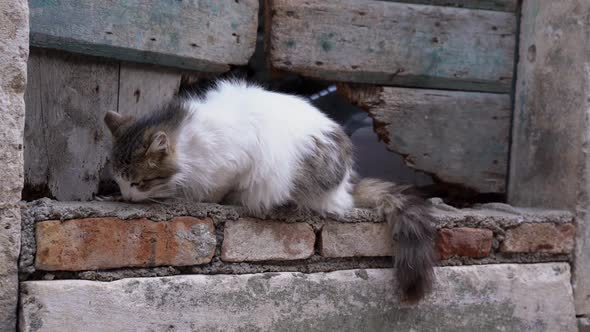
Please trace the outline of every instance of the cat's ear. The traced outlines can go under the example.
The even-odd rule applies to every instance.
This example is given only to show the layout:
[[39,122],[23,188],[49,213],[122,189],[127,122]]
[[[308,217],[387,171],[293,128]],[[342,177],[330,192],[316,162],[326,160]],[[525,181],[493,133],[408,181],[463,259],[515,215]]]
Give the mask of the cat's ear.
[[146,156],[158,156],[167,155],[170,150],[170,143],[168,137],[165,132],[159,131],[152,135],[150,144],[146,152]]
[[108,111],[104,118],[104,121],[114,137],[116,137],[119,130],[123,125],[130,123],[135,119],[131,116],[124,116],[118,113],[112,111]]

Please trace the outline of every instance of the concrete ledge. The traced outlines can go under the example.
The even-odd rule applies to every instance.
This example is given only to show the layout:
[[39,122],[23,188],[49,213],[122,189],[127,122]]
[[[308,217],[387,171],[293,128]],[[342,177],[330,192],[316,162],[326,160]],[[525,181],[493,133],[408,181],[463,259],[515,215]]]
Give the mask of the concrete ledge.
[[[183,274],[236,274],[270,272],[322,272],[347,269],[391,267],[392,245],[387,224],[383,223],[375,211],[358,209],[341,218],[322,217],[314,214],[294,211],[287,208],[254,218],[241,208],[209,204],[185,204],[176,201],[165,205],[146,205],[92,202],[87,203],[42,200],[23,206],[23,235],[20,262],[20,280],[45,279],[84,279],[110,281],[123,278],[163,276]],[[569,212],[531,209],[516,209],[503,204],[491,204],[471,209],[456,209],[434,200],[434,221],[439,230],[436,246],[442,260],[439,265],[485,264],[494,263],[529,263],[570,261],[573,248],[574,227]],[[208,226],[199,228],[199,220],[207,221]]]
[[201,275],[152,278],[126,279],[108,283],[76,280],[50,281],[30,281],[21,283],[20,325],[23,331],[180,331],[194,330],[217,331],[426,331],[576,331],[576,323],[573,305],[569,265],[562,263],[525,265],[490,265],[436,268],[437,281],[434,293],[417,306],[399,304],[390,269],[352,270],[313,274],[291,273],[273,273],[238,275]]

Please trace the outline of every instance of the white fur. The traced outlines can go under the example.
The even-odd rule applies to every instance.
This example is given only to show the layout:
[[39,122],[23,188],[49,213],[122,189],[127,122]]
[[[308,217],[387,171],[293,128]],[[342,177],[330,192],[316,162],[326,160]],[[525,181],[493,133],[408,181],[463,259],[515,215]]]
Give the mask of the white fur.
[[[258,212],[292,202],[291,194],[298,163],[312,152],[314,147],[313,135],[321,140],[323,133],[338,125],[302,98],[268,91],[239,81],[222,81],[202,99],[193,98],[188,100],[185,105],[190,111],[190,118],[177,135],[176,147],[181,169],[173,181],[191,199],[209,202],[218,202],[231,192],[233,202]],[[301,207],[311,209],[321,213],[341,214],[353,207],[350,178],[353,170],[349,170],[343,182],[335,189],[321,197],[310,197],[303,202],[294,202]]]

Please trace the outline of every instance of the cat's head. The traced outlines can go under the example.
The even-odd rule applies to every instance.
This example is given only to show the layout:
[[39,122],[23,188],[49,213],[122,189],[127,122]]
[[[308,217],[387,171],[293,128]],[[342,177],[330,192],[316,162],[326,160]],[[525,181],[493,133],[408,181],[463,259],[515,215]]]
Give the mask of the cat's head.
[[125,200],[137,202],[153,199],[169,197],[174,195],[175,186],[172,180],[179,170],[174,143],[164,127],[145,119],[137,121],[133,117],[120,115],[114,112],[108,112],[104,120],[113,137],[113,144],[110,156],[111,160],[113,176],[118,185]]

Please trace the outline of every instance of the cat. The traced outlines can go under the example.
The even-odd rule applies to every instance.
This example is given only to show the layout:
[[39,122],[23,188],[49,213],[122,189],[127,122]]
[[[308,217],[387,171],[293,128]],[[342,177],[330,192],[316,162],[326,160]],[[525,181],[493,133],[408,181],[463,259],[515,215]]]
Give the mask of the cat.
[[325,215],[342,215],[355,207],[378,209],[391,226],[396,245],[394,264],[399,287],[404,300],[410,302],[418,301],[431,289],[433,278],[435,228],[430,222],[431,216],[427,203],[421,199],[403,193],[409,187],[374,179],[355,180],[352,143],[341,127],[304,99],[296,96],[269,91],[241,80],[220,80],[201,97],[177,98],[161,109],[137,119],[110,111],[103,118],[113,137],[111,156],[113,174],[124,199],[135,202],[152,201],[179,196],[197,202],[224,203],[244,206],[254,213],[260,213],[282,205],[291,204]]

